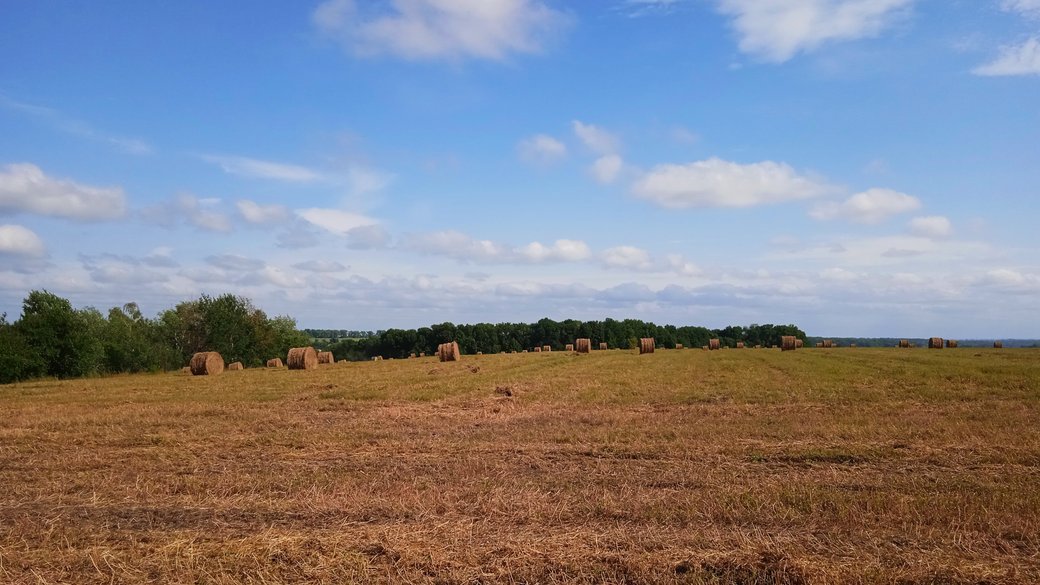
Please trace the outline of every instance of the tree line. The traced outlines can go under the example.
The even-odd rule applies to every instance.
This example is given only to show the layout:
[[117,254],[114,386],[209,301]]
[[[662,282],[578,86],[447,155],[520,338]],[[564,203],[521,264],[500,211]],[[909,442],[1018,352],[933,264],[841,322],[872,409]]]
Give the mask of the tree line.
[[41,377],[67,378],[108,374],[165,371],[181,368],[197,351],[218,351],[227,362],[241,361],[245,366],[260,366],[270,357],[286,355],[288,348],[310,344],[309,336],[297,330],[295,320],[286,316],[269,317],[245,298],[228,294],[216,297],[203,295],[197,299],[183,302],[153,318],[145,318],[135,303],[111,308],[106,315],[94,308],[74,309],[68,300],[46,291],[31,291],[24,300],[20,318],[12,323],[7,322],[6,314],[0,316],[0,384]]
[[734,347],[739,341],[747,345],[779,345],[782,336],[793,335],[806,340],[806,334],[795,325],[756,324],[713,329],[697,326],[660,325],[635,319],[592,321],[565,320],[559,322],[546,318],[534,323],[513,323],[458,325],[449,322],[416,329],[389,329],[363,339],[344,339],[329,343],[318,343],[321,349],[332,351],[337,360],[357,360],[380,356],[387,358],[403,358],[420,353],[433,354],[440,343],[457,341],[463,354],[511,352],[549,345],[555,350],[561,350],[579,338],[589,338],[594,349],[603,341],[611,348],[628,349],[638,347],[639,338],[654,337],[658,347],[674,348],[678,344],[688,347],[700,347],[708,344],[709,339],[718,338],[723,346]]

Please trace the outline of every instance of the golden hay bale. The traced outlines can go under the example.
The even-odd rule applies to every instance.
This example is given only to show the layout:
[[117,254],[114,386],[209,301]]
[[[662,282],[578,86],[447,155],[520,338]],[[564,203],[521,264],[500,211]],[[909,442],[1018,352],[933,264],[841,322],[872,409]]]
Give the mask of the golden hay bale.
[[599,349],[602,350],[607,350],[608,348],[608,343],[604,342],[601,342],[599,345]]
[[240,362],[233,362],[233,363],[227,365],[227,370],[233,370],[237,371],[239,370],[243,370],[244,368],[243,364]]
[[271,358],[266,363],[267,368],[280,368],[284,366],[283,361],[279,358]]
[[721,342],[719,338],[714,338],[709,340],[708,346],[709,350],[717,350],[721,349]]
[[929,339],[928,346],[931,349],[942,349],[944,345],[944,339],[937,337],[933,337]]
[[754,347],[754,349],[762,349],[762,345],[758,344],[757,343]]
[[420,352],[419,355],[420,358],[426,357],[426,353],[424,352]]
[[528,353],[528,351],[529,350],[526,349],[522,350],[522,353]]
[[909,348],[912,346],[911,345],[910,341],[906,339],[903,339],[899,341],[898,346],[900,348]]
[[543,345],[542,347],[542,351],[545,352],[550,352],[552,351],[552,347],[549,345]]
[[794,336],[782,336],[781,343],[781,351],[791,351],[799,348],[797,343],[798,339]]
[[705,351],[709,351],[709,346],[707,345],[705,345],[700,348]]
[[291,348],[287,355],[286,363],[289,370],[305,370],[316,369],[318,366],[318,355],[315,349],[310,346],[305,347]]
[[565,347],[565,351],[572,352],[573,352],[575,347],[574,344],[566,344]]
[[801,339],[796,337],[795,340],[795,347],[798,348],[802,348],[804,345],[804,340]]
[[994,341],[993,346],[993,348],[998,349],[1004,348],[1003,347],[1003,345],[1002,341]]
[[823,340],[822,343],[822,347],[826,348],[830,348],[834,347],[834,344],[832,340]]
[[680,350],[684,348],[683,344],[679,343],[678,343],[676,344],[675,345],[675,349]]
[[335,364],[335,359],[332,352],[323,351],[317,353],[318,361],[319,364]]
[[416,352],[415,354],[414,352],[409,354],[409,359],[415,359],[416,357]]
[[744,342],[737,342],[736,344],[736,348],[739,349],[744,349],[745,347],[745,346]]
[[192,375],[217,375],[222,373],[225,368],[224,360],[218,352],[199,352],[194,354],[190,361],[189,365]]
[[591,350],[591,339],[587,338],[580,338],[575,340],[575,350],[579,353],[589,353]]
[[483,352],[482,351],[478,351],[477,353],[476,351],[476,355],[483,355]]
[[438,357],[440,362],[453,361],[458,361],[460,358],[460,350],[457,342],[453,341],[448,343],[443,343],[438,346]]
[[946,347],[949,348],[957,348],[958,346],[958,341],[956,340],[946,340]]
[[639,341],[639,355],[645,354],[654,353],[655,349],[655,342],[654,338],[641,338]]
[[542,347],[541,346],[537,346],[533,348],[534,353],[535,352],[540,352],[542,351]]
[[817,342],[815,345],[816,348],[823,348],[824,346],[823,342],[821,341],[822,342]]

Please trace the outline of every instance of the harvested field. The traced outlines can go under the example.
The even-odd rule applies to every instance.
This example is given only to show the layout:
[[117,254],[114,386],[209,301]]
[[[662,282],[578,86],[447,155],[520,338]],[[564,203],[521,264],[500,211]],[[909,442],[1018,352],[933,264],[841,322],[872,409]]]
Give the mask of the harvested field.
[[144,375],[0,385],[0,581],[4,583],[500,583],[905,583],[1040,583],[1040,350],[969,349],[934,352],[863,348],[853,352],[614,352],[486,355],[479,364],[420,360],[370,361],[302,371],[254,368],[229,376]]

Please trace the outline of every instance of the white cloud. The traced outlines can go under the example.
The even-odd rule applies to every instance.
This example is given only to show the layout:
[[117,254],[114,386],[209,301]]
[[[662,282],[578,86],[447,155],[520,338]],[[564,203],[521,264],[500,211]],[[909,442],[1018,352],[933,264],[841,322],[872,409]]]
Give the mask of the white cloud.
[[585,242],[577,240],[560,239],[555,241],[551,246],[544,245],[539,242],[533,242],[516,250],[518,255],[532,262],[538,263],[555,261],[566,262],[571,262],[583,260],[591,256],[590,249]]
[[410,234],[404,237],[403,246],[408,249],[425,254],[444,256],[466,261],[491,262],[499,260],[505,256],[508,251],[506,247],[489,240],[477,240],[463,233],[451,230],[419,234]]
[[318,172],[303,166],[262,160],[239,156],[223,155],[201,155],[202,159],[218,166],[226,173],[248,178],[277,180],[286,182],[305,183],[315,182],[324,178]]
[[1040,18],[1040,0],[1004,0],[1000,3],[1002,9],[1009,12],[1018,12],[1028,17],[1035,17]]
[[582,143],[589,149],[595,153],[601,155],[608,155],[616,153],[620,148],[620,140],[616,136],[600,127],[590,124],[586,124],[577,120],[572,120],[572,126],[573,130]]
[[658,165],[642,176],[632,187],[635,195],[669,208],[708,207],[745,207],[811,198],[832,192],[833,188],[818,178],[800,174],[786,164],[769,161],[749,164],[741,164],[713,158],[682,165],[670,164]]
[[810,216],[819,220],[845,219],[854,222],[868,224],[878,223],[894,215],[910,212],[918,209],[922,206],[920,200],[910,195],[887,189],[874,188],[854,195],[841,203],[829,202],[818,205],[810,211]]
[[0,254],[38,258],[45,254],[45,247],[42,241],[36,233],[20,225],[7,224],[0,226]]
[[829,42],[846,41],[877,36],[901,14],[913,4],[915,0],[719,0],[718,8],[721,13],[733,18],[733,25],[739,38],[740,51],[768,62],[785,62],[801,52],[810,52]]
[[151,146],[143,140],[112,135],[97,130],[85,122],[71,118],[56,110],[46,107],[17,101],[0,94],[0,106],[28,114],[42,121],[60,132],[101,143],[108,144],[126,153],[136,155],[145,155],[150,154],[154,151]]
[[443,256],[469,262],[511,264],[535,264],[580,261],[591,257],[591,251],[585,242],[579,240],[559,239],[549,246],[536,241],[517,248],[489,240],[479,240],[457,231],[447,230],[436,232],[417,234],[410,234],[404,237],[401,243],[402,248],[425,254]]
[[379,249],[389,247],[391,240],[391,236],[382,226],[376,225],[364,225],[346,231],[347,247],[353,249],[362,250]]
[[520,158],[527,163],[539,166],[548,166],[567,157],[567,148],[563,143],[551,136],[543,134],[537,134],[521,141],[516,148]]
[[616,180],[624,166],[622,158],[615,154],[609,154],[598,158],[590,167],[590,173],[596,181],[602,184],[608,184],[612,183]]
[[376,224],[376,220],[359,214],[336,209],[310,208],[297,210],[297,215],[309,222],[328,231],[338,234],[344,235],[356,228]]
[[312,20],[321,31],[340,40],[358,56],[390,55],[410,60],[455,60],[467,58],[501,60],[512,54],[540,52],[547,38],[568,22],[568,17],[537,0],[392,0],[388,3],[363,3],[364,11],[352,0],[327,0],[318,6],[312,14]]
[[952,225],[949,219],[943,216],[923,216],[912,219],[909,225],[912,233],[919,236],[938,239],[951,236],[953,232]]
[[293,265],[297,269],[311,272],[326,273],[331,273],[344,271],[348,268],[337,261],[327,260],[322,260],[318,259],[298,263]]
[[218,255],[212,255],[205,258],[206,262],[213,266],[224,270],[241,272],[246,271],[254,271],[262,269],[266,264],[263,260],[249,258],[235,254],[222,254]]
[[159,203],[141,210],[140,215],[146,220],[171,229],[182,222],[189,224],[206,231],[227,233],[232,231],[232,226],[227,216],[216,208],[221,203],[221,199],[207,198],[198,198],[186,192],[178,195],[172,200]]
[[262,205],[249,200],[238,200],[236,204],[237,209],[244,220],[252,224],[266,224],[279,223],[289,218],[290,214],[287,208],[281,205]]
[[641,270],[646,270],[652,268],[653,264],[649,252],[643,249],[628,245],[614,247],[604,250],[601,255],[604,265],[611,268],[619,268]]
[[70,180],[50,178],[36,165],[28,163],[6,165],[0,172],[0,214],[21,212],[86,221],[121,218],[125,213],[125,197],[122,189],[117,187],[95,187],[78,184]]
[[1008,46],[1002,48],[1000,56],[991,62],[976,68],[972,71],[975,75],[984,76],[1011,76],[1040,75],[1040,38],[1033,37],[1018,45]]

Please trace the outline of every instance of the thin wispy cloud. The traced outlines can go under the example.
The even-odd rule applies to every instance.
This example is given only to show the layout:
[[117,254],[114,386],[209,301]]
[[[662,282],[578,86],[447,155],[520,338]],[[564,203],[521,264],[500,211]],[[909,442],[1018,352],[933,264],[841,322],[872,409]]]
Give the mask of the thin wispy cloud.
[[53,108],[17,101],[0,92],[0,107],[21,113],[41,122],[60,132],[87,140],[105,144],[125,153],[135,155],[146,155],[154,153],[154,148],[142,139],[119,136],[99,130],[86,122],[67,115]]

